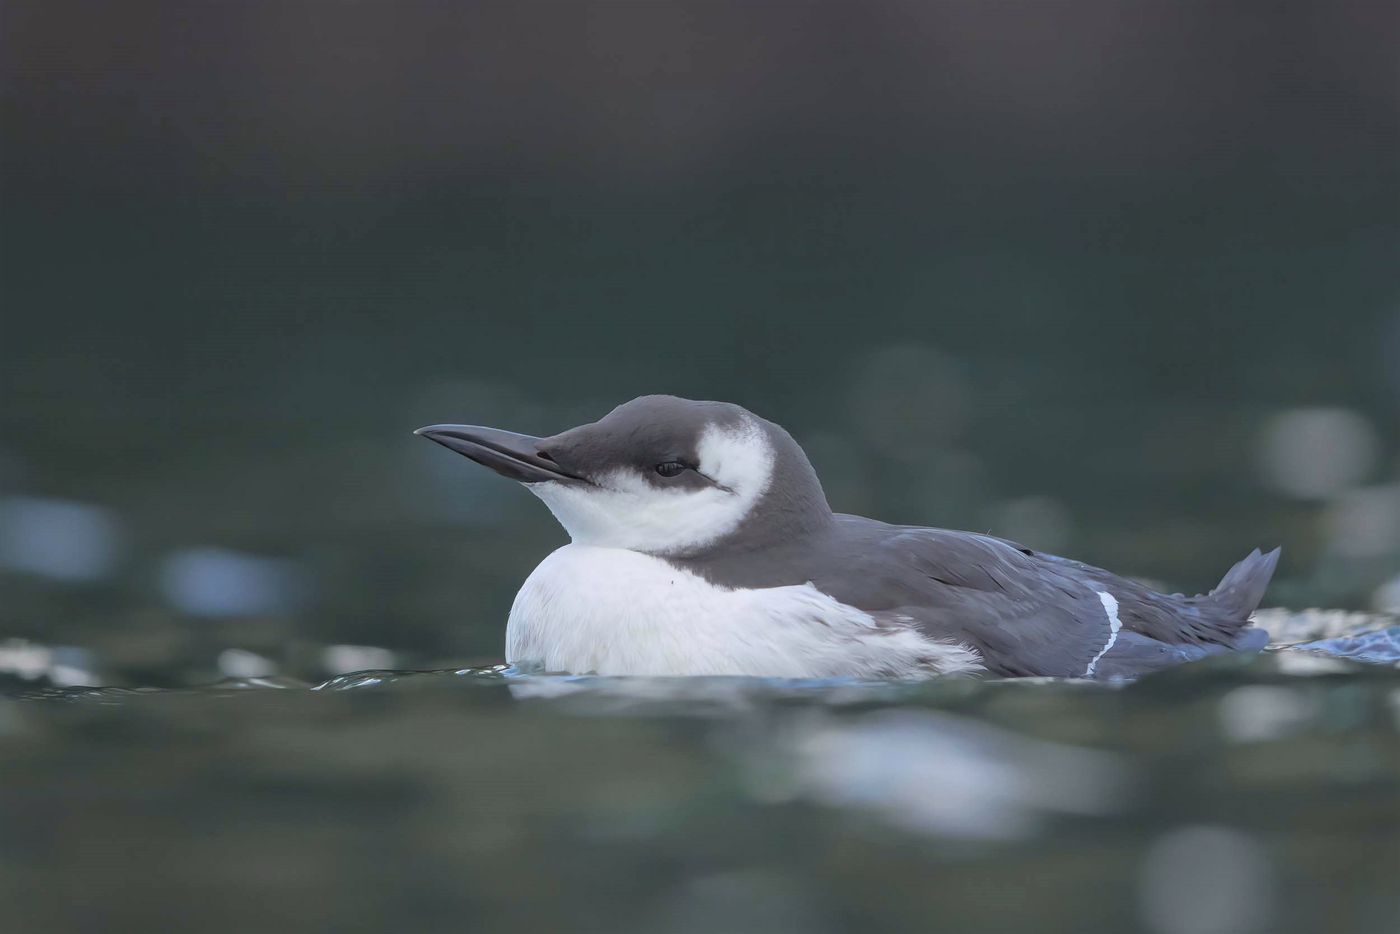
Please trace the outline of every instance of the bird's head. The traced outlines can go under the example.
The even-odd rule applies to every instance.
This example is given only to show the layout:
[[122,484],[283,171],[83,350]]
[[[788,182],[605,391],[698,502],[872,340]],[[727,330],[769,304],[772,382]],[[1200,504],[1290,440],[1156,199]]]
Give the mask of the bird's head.
[[541,438],[485,427],[443,424],[422,428],[415,432],[523,484],[544,501],[575,543],[627,549],[651,554],[689,556],[738,539],[755,543],[772,540],[830,520],[830,511],[816,475],[802,450],[785,430],[731,403],[695,401],[655,394],[635,399],[618,407],[598,421]]

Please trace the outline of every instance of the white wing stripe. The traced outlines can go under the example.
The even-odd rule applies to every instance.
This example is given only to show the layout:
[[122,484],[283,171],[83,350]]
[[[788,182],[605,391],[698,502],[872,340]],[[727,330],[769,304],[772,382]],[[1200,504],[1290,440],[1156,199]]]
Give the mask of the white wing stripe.
[[1112,594],[1106,591],[1097,592],[1105,611],[1108,619],[1110,629],[1109,638],[1103,647],[1090,662],[1083,677],[1093,677],[1098,663],[1116,642],[1121,626],[1121,622],[1118,615],[1118,602]]

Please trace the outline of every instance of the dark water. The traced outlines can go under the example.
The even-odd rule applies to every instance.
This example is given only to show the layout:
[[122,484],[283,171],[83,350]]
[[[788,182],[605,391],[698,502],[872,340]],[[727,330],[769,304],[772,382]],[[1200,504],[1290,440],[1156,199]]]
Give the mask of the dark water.
[[1035,680],[886,683],[777,682],[754,679],[611,679],[519,675],[501,667],[428,672],[376,671],[344,675],[311,688],[291,679],[238,679],[190,690],[30,688],[0,707],[0,799],[6,836],[0,854],[1,929],[19,931],[500,931],[734,932],[923,930],[955,931],[1394,932],[1400,923],[1400,687],[1394,629],[1368,638],[1375,664],[1337,657],[1348,641],[1194,664],[1125,686]]
[[1302,628],[1280,641],[1326,647],[1196,665],[1123,687],[1024,681],[884,685],[526,679],[462,667],[490,663],[519,583],[565,535],[529,493],[409,434],[420,425],[458,421],[551,435],[645,392],[734,400],[788,427],[808,450],[835,508],[894,522],[976,529],[1197,593],[1255,546],[1285,548],[1268,603],[1400,613],[1400,112],[1394,4],[1125,3],[675,2],[85,4],[0,3],[0,806],[0,932],[704,932],[1016,931],[1194,934],[1400,931],[1400,675],[1391,623]]

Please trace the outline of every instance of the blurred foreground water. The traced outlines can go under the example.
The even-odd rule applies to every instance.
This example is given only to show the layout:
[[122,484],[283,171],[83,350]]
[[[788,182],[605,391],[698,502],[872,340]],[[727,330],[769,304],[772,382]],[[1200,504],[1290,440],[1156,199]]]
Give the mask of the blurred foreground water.
[[775,682],[756,679],[613,679],[518,675],[500,666],[429,672],[382,670],[342,675],[316,686],[274,674],[179,690],[45,686],[48,675],[11,676],[12,698],[0,706],[0,899],[3,931],[487,931],[743,932],[936,931],[1394,932],[1400,925],[1400,629],[1391,618],[1270,611],[1262,620],[1280,640],[1312,643],[1249,657],[1212,659],[1121,686],[1039,679],[900,683]]

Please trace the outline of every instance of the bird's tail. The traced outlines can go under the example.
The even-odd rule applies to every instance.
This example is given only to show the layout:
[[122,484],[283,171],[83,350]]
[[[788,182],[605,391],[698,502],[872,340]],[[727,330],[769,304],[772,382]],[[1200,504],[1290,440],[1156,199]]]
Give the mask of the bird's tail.
[[1242,623],[1258,608],[1276,568],[1281,549],[1276,548],[1265,555],[1258,549],[1233,566],[1205,599],[1226,613],[1229,617]]

